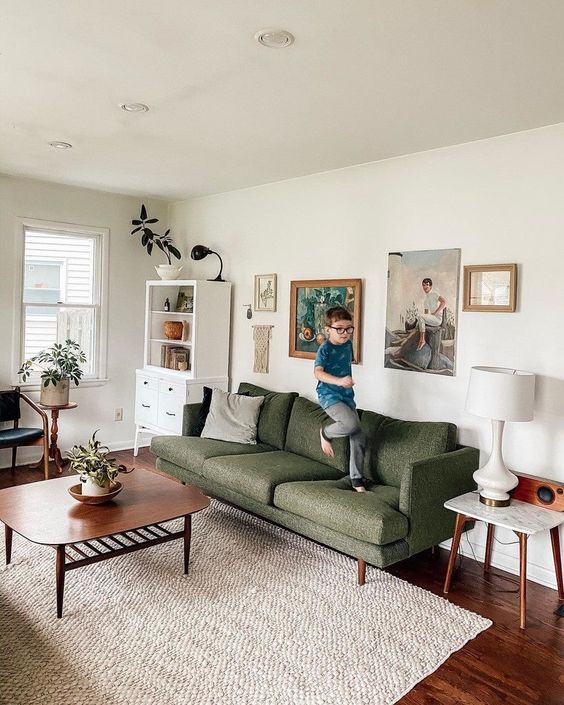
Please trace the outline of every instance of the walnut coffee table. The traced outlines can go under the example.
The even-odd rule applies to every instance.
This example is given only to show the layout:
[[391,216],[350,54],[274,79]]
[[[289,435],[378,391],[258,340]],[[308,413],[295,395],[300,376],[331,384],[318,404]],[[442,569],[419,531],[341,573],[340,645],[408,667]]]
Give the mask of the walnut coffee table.
[[[183,537],[184,547],[184,574],[188,572],[191,531],[191,515],[209,506],[210,500],[195,487],[183,485],[168,478],[140,468],[129,474],[119,476],[124,487],[120,494],[106,504],[89,505],[75,501],[67,490],[79,481],[78,475],[33,483],[0,490],[0,519],[5,525],[6,564],[11,562],[12,537],[14,531],[34,543],[53,546],[56,550],[56,574],[57,618],[62,616],[65,573],[76,568]],[[183,530],[174,532],[162,526],[161,523],[184,516]]]

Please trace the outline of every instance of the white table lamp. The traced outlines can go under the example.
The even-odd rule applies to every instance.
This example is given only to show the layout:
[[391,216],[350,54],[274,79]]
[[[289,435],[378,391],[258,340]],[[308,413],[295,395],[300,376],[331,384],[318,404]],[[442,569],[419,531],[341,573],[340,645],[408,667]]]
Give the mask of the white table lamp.
[[528,421],[533,419],[535,377],[533,373],[513,369],[494,367],[472,367],[466,402],[466,410],[473,414],[492,419],[492,448],[490,456],[486,464],[474,473],[473,477],[481,489],[480,501],[486,505],[499,507],[509,505],[510,499],[508,492],[518,485],[518,478],[506,468],[502,455],[502,440],[505,421]]

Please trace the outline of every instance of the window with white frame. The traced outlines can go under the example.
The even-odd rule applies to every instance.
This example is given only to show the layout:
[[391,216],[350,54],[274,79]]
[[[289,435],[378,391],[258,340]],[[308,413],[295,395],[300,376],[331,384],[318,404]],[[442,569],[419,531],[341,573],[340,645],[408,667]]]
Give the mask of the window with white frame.
[[24,241],[23,262],[21,360],[27,359],[45,348],[70,338],[78,343],[86,355],[83,380],[105,377],[104,348],[105,313],[103,305],[104,232],[81,231],[79,227],[74,230],[66,228],[60,230],[23,224]]

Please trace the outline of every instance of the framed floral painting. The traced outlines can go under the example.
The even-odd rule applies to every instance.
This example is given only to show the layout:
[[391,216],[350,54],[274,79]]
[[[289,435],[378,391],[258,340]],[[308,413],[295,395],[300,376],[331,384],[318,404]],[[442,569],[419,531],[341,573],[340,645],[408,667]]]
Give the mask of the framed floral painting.
[[358,363],[360,358],[361,308],[362,279],[336,279],[334,280],[308,280],[291,282],[290,302],[289,355],[297,358],[315,359],[318,348],[326,340],[325,327],[325,311],[331,307],[342,306],[351,312],[354,330],[352,339],[354,362]]

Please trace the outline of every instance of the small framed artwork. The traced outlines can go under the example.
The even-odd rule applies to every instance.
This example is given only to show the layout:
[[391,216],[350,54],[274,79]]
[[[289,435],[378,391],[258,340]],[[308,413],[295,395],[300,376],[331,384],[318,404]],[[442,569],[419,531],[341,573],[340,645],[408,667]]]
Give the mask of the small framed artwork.
[[178,293],[177,301],[175,309],[176,312],[185,313],[193,313],[193,302],[194,298],[193,293],[193,287],[180,287]]
[[254,294],[254,310],[258,312],[262,311],[267,312],[275,312],[277,301],[277,274],[255,275]]
[[350,279],[348,280],[311,280],[291,282],[289,340],[289,355],[293,357],[315,359],[318,348],[326,340],[325,327],[325,310],[340,305],[350,311],[354,328],[352,339],[353,347],[353,361],[357,364],[360,360],[361,293],[362,279]]
[[464,266],[464,288],[463,311],[500,312],[514,312],[516,308],[517,282],[517,264],[470,265]]

